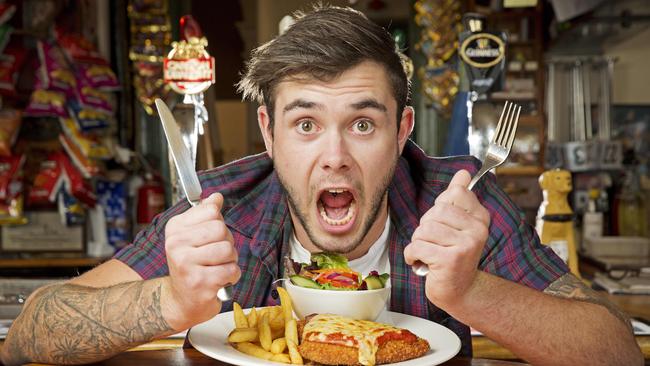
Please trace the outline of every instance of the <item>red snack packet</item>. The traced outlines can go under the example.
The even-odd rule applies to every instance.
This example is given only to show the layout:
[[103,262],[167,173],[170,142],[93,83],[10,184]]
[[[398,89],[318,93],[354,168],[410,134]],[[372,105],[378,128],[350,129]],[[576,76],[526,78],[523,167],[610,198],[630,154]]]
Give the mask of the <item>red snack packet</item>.
[[0,201],[6,201],[11,198],[16,196],[18,193],[22,193],[22,182],[20,178],[21,174],[20,173],[25,161],[25,155],[14,156],[0,157]]
[[12,43],[2,56],[0,56],[0,94],[8,96],[14,96],[16,93],[16,85],[19,71],[25,59],[26,53],[23,47],[15,47]]
[[37,41],[37,49],[40,62],[39,75],[43,88],[45,89],[63,92],[68,97],[74,97],[77,84],[75,76],[69,68],[68,63],[60,49],[47,42]]
[[29,205],[38,206],[49,205],[55,201],[59,190],[63,183],[63,170],[58,160],[56,155],[62,153],[58,152],[50,155],[47,160],[41,162],[39,172],[36,176],[29,192],[28,201]]
[[26,116],[43,117],[67,117],[68,115],[65,106],[66,99],[65,95],[59,92],[40,89],[36,89],[31,94],[29,103],[24,112]]
[[63,169],[63,177],[65,190],[71,195],[77,199],[90,207],[94,207],[97,201],[97,198],[93,191],[91,186],[84,180],[84,178],[80,172],[72,163],[66,154],[59,153],[56,157]]
[[73,163],[80,171],[84,178],[90,179],[90,178],[99,174],[100,169],[96,161],[86,158],[76,145],[68,138],[63,134],[59,134],[59,140]]
[[11,148],[17,137],[21,121],[21,113],[19,110],[9,109],[0,110],[0,156],[11,156]]
[[110,102],[110,97],[108,94],[90,86],[86,82],[86,80],[81,80],[77,83],[76,94],[77,99],[82,106],[97,109],[103,112],[111,114],[113,112],[113,108]]
[[59,45],[63,48],[69,59],[74,61],[102,65],[108,65],[106,59],[99,54],[93,44],[88,40],[82,36],[77,34],[67,33],[58,28],[55,32],[55,36]]
[[25,159],[24,155],[18,156],[0,157],[0,225],[7,224],[23,224],[27,223],[27,219],[23,216],[23,194],[22,169]]
[[15,5],[2,2],[4,3],[0,3],[0,24],[3,24],[10,20],[11,18],[14,14],[16,9]]

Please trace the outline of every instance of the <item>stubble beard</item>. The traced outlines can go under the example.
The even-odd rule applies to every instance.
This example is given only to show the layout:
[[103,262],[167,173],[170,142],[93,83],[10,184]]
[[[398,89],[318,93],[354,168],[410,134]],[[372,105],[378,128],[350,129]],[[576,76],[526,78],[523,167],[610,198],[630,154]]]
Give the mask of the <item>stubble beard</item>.
[[[287,182],[283,177],[281,173],[276,169],[281,184],[287,196],[290,207],[302,226],[313,245],[323,251],[346,254],[351,252],[361,245],[376,220],[381,208],[385,206],[383,204],[387,198],[388,188],[393,178],[397,162],[397,157],[396,157],[389,172],[382,178],[379,188],[375,191],[371,199],[371,207],[368,215],[362,225],[362,229],[356,237],[352,238],[349,242],[345,243],[337,242],[334,246],[331,239],[319,238],[315,233],[313,228],[308,223],[308,214],[306,205],[301,205],[298,199],[299,195]],[[364,196],[364,192],[359,190],[362,200]]]

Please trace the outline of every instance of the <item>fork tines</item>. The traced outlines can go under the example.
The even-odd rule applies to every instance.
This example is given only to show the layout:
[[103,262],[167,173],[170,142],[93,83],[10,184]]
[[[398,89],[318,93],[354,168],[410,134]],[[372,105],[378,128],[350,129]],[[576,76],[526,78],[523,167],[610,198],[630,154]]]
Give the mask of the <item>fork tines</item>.
[[[493,140],[496,144],[509,149],[513,144],[518,123],[521,107],[511,102],[506,101],[504,106],[495,131]],[[505,113],[505,119],[503,118]]]

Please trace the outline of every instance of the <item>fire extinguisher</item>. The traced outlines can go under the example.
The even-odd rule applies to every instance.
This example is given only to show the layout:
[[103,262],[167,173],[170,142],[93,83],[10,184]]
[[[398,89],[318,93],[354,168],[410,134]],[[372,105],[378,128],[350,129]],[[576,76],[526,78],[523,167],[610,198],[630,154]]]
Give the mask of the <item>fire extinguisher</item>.
[[164,187],[160,179],[155,178],[153,174],[148,171],[145,175],[145,181],[139,188],[137,192],[137,217],[136,219],[139,229],[149,224],[158,213],[164,211],[165,207],[165,200]]

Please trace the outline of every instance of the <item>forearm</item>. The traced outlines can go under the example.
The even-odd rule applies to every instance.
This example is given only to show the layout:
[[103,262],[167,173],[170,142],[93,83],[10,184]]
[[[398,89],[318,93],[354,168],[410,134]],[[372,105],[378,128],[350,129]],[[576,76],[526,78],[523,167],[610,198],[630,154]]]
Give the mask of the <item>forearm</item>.
[[174,332],[163,316],[161,297],[163,296],[164,278],[153,280],[129,282],[106,288],[96,288],[67,284],[59,284],[41,289],[31,297],[10,330],[2,349],[2,362],[7,365],[34,362],[65,364],[87,363],[104,359],[131,347]]
[[643,358],[631,332],[620,313],[606,304],[578,297],[571,299],[562,298],[556,293],[552,296],[480,271],[477,279],[463,303],[450,305],[446,310],[459,320],[472,326],[525,360],[537,365],[575,365],[579,364],[602,365],[639,365],[643,363]]

